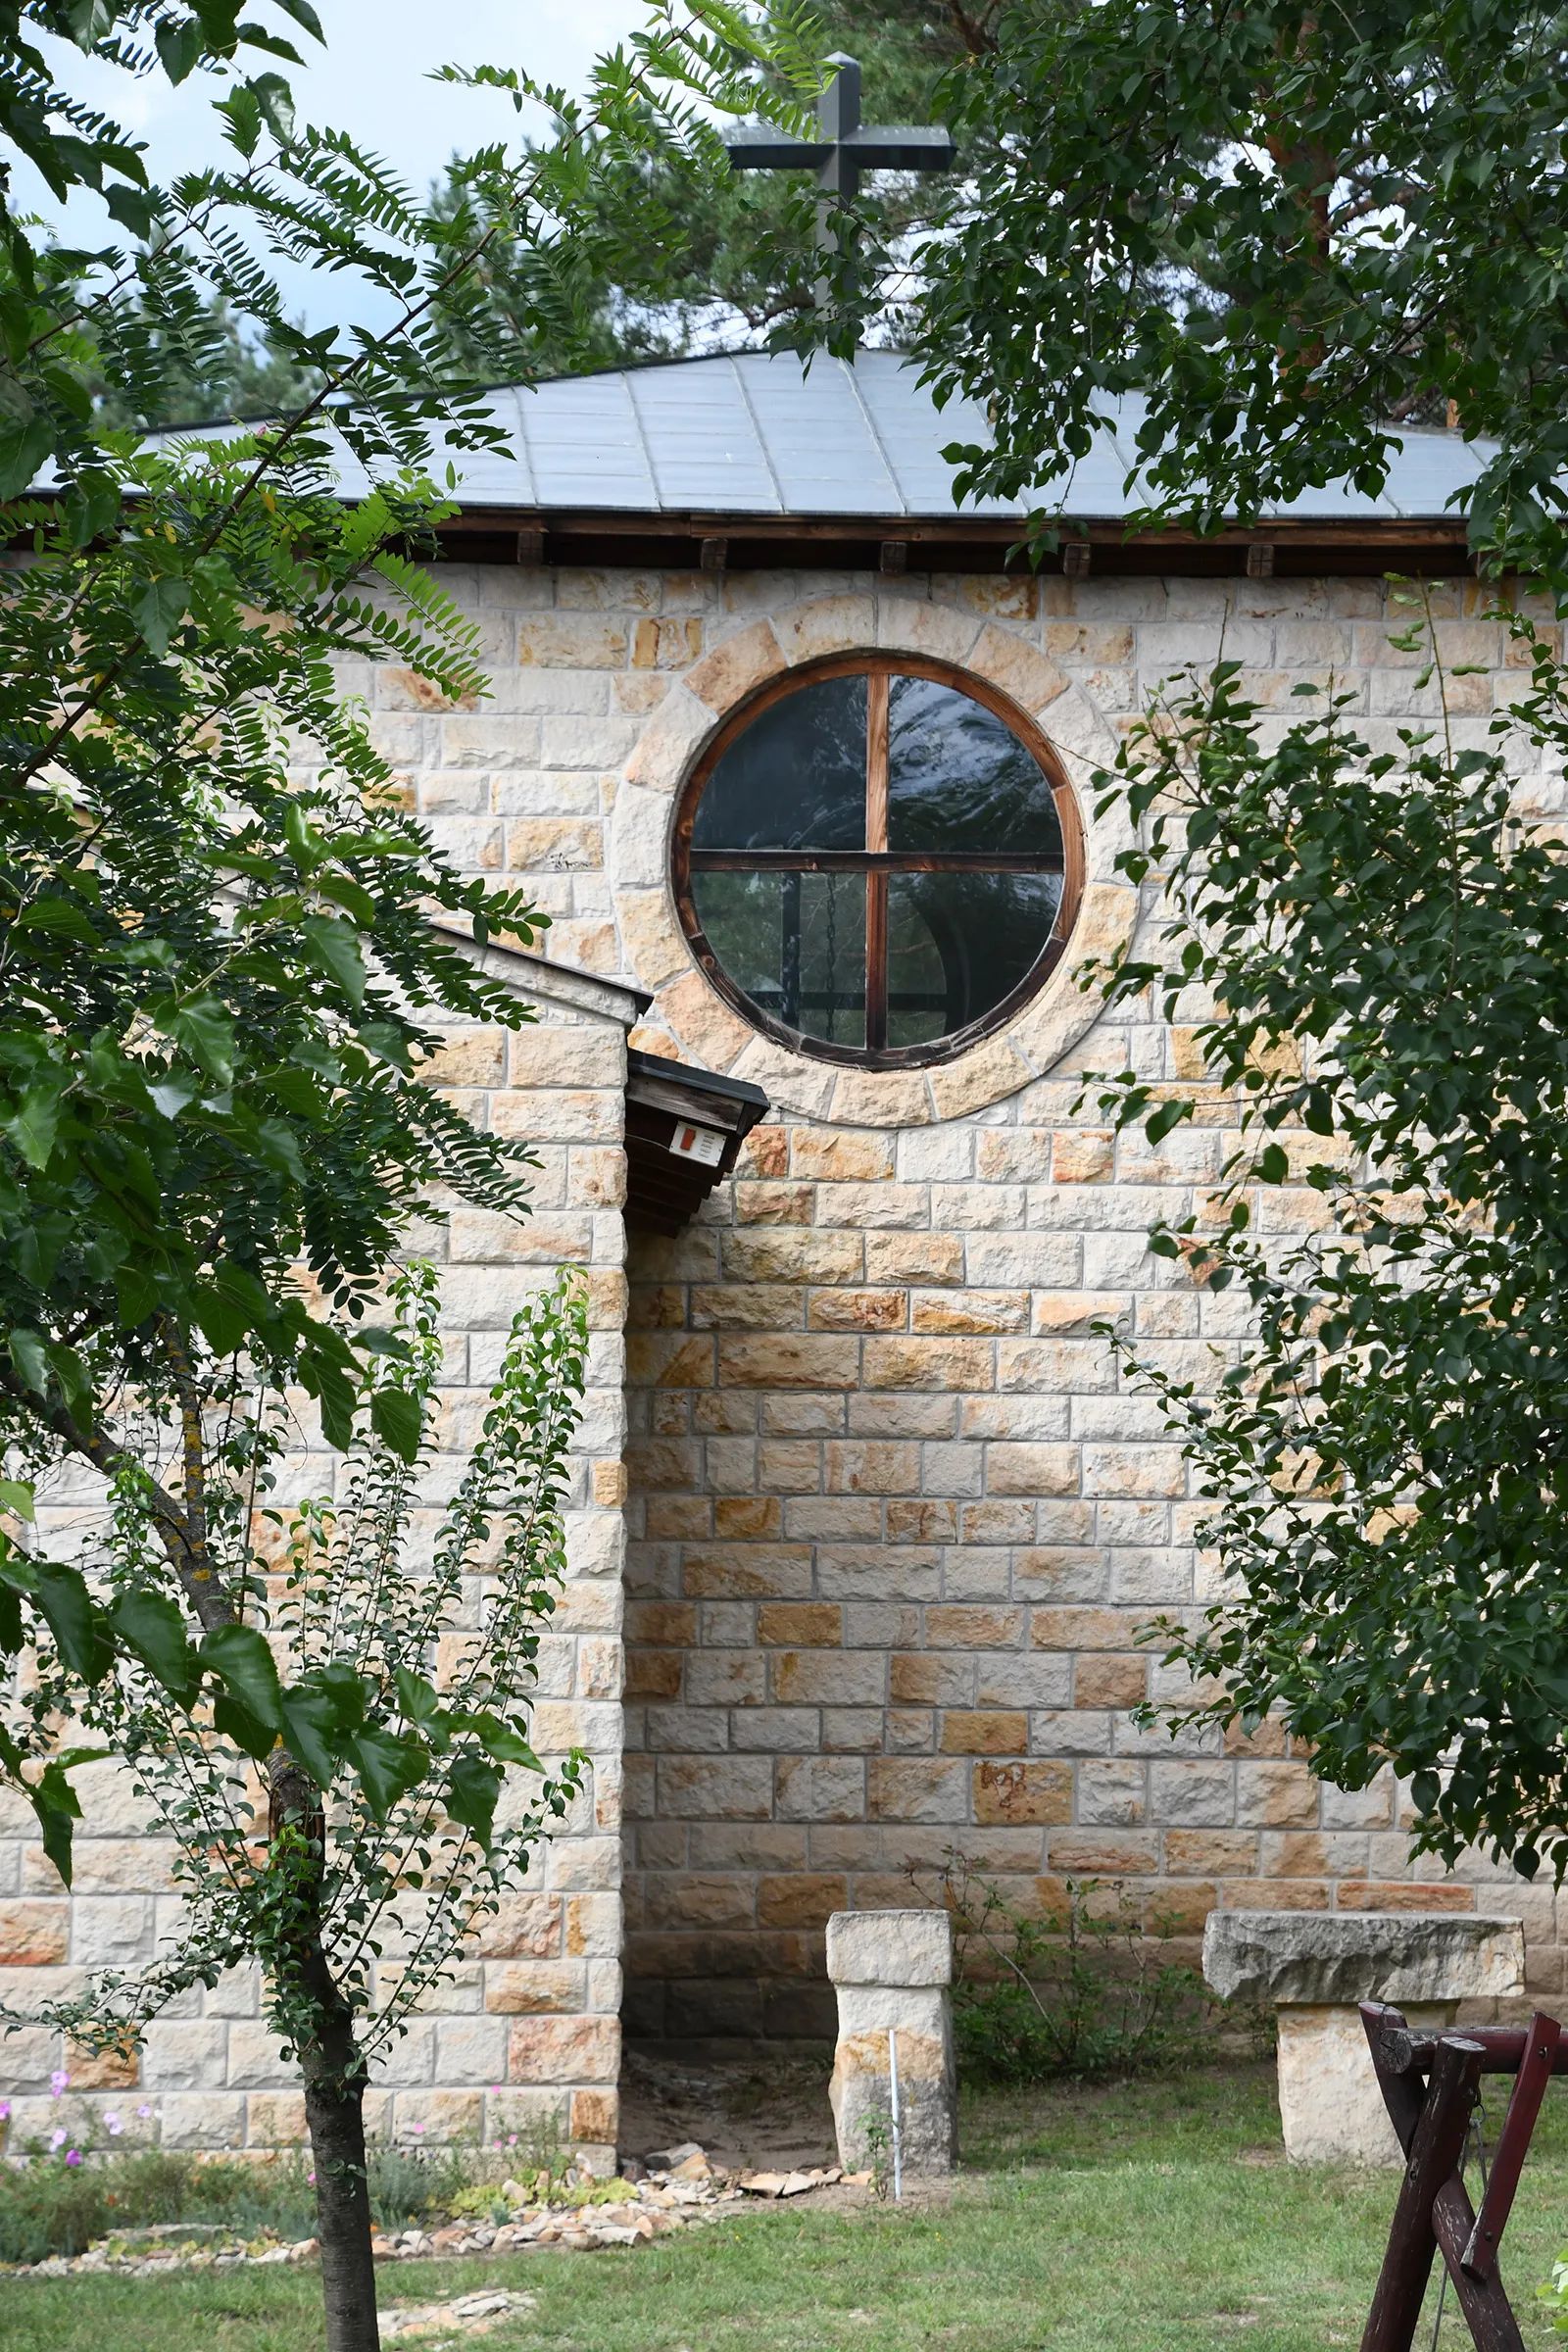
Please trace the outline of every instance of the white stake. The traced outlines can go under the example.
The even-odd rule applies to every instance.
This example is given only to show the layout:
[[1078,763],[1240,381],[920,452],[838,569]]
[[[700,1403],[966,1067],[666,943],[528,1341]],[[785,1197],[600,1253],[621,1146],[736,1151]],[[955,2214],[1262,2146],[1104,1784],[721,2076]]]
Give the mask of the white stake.
[[891,2115],[892,2119],[895,2201],[902,2201],[901,2120],[901,2109],[896,2047],[897,2028],[889,2027]]

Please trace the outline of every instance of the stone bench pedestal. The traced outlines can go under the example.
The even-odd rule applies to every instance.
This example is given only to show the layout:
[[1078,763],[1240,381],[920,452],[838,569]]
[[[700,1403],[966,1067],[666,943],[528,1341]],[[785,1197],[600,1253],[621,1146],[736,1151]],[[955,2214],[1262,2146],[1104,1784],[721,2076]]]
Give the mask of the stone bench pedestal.
[[1202,1970],[1211,1988],[1223,1997],[1272,2003],[1277,2015],[1279,2096],[1287,2156],[1294,2161],[1397,2166],[1405,2163],[1377,2085],[1356,2003],[1373,1998],[1398,2006],[1413,2028],[1451,2026],[1460,2001],[1520,1995],[1524,1988],[1524,1936],[1519,1921],[1463,1914],[1213,1912],[1205,1928]]
[[872,2121],[891,2131],[890,2029],[896,2031],[903,2173],[906,2179],[949,2173],[956,2159],[956,2087],[951,2016],[952,1928],[945,1910],[833,1913],[827,1925],[827,1966],[838,1999],[838,2035],[830,2093],[841,2162],[846,2172],[860,2172],[874,2160],[865,2127]]

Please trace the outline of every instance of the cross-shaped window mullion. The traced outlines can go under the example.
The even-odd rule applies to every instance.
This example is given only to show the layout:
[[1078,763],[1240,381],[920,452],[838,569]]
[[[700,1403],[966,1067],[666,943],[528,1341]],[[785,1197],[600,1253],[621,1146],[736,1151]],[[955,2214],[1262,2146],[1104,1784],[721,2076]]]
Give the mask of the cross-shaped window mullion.
[[989,852],[961,852],[881,851],[746,848],[731,850],[693,850],[688,856],[692,872],[743,871],[795,873],[951,872],[1064,873],[1066,862],[1063,851]]
[[[888,845],[890,678],[886,671],[875,671],[867,677],[866,795],[865,847],[870,856],[886,856]],[[888,881],[886,868],[870,867],[866,875],[865,968],[865,1041],[867,1050],[883,1050],[887,1044],[888,1010]]]

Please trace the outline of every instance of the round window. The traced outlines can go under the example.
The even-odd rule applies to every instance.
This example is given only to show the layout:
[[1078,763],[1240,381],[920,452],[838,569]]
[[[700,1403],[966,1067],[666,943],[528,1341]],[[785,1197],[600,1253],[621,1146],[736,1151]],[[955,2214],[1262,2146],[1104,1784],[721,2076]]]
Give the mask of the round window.
[[813,1055],[885,1067],[946,1059],[1008,1017],[1042,982],[1062,952],[1077,909],[1082,863],[1078,817],[1066,780],[1040,732],[994,688],[949,665],[903,656],[857,655],[825,662],[774,682],[730,716],[707,750],[686,790],[676,829],[676,897],[694,949],[713,982],[759,1028]]

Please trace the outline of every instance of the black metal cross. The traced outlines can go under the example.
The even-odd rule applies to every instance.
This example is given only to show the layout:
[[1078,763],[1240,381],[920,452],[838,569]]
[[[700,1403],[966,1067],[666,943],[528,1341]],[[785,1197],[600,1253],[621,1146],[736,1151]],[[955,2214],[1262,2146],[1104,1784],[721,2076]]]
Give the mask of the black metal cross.
[[945,171],[952,169],[957,153],[951,132],[939,126],[864,126],[860,121],[861,69],[858,60],[837,52],[826,61],[839,70],[817,100],[818,140],[797,140],[769,125],[739,125],[723,138],[733,170],[816,169],[818,189],[817,248],[831,250],[837,238],[836,204],[854,201],[859,192],[860,174],[867,170]]

